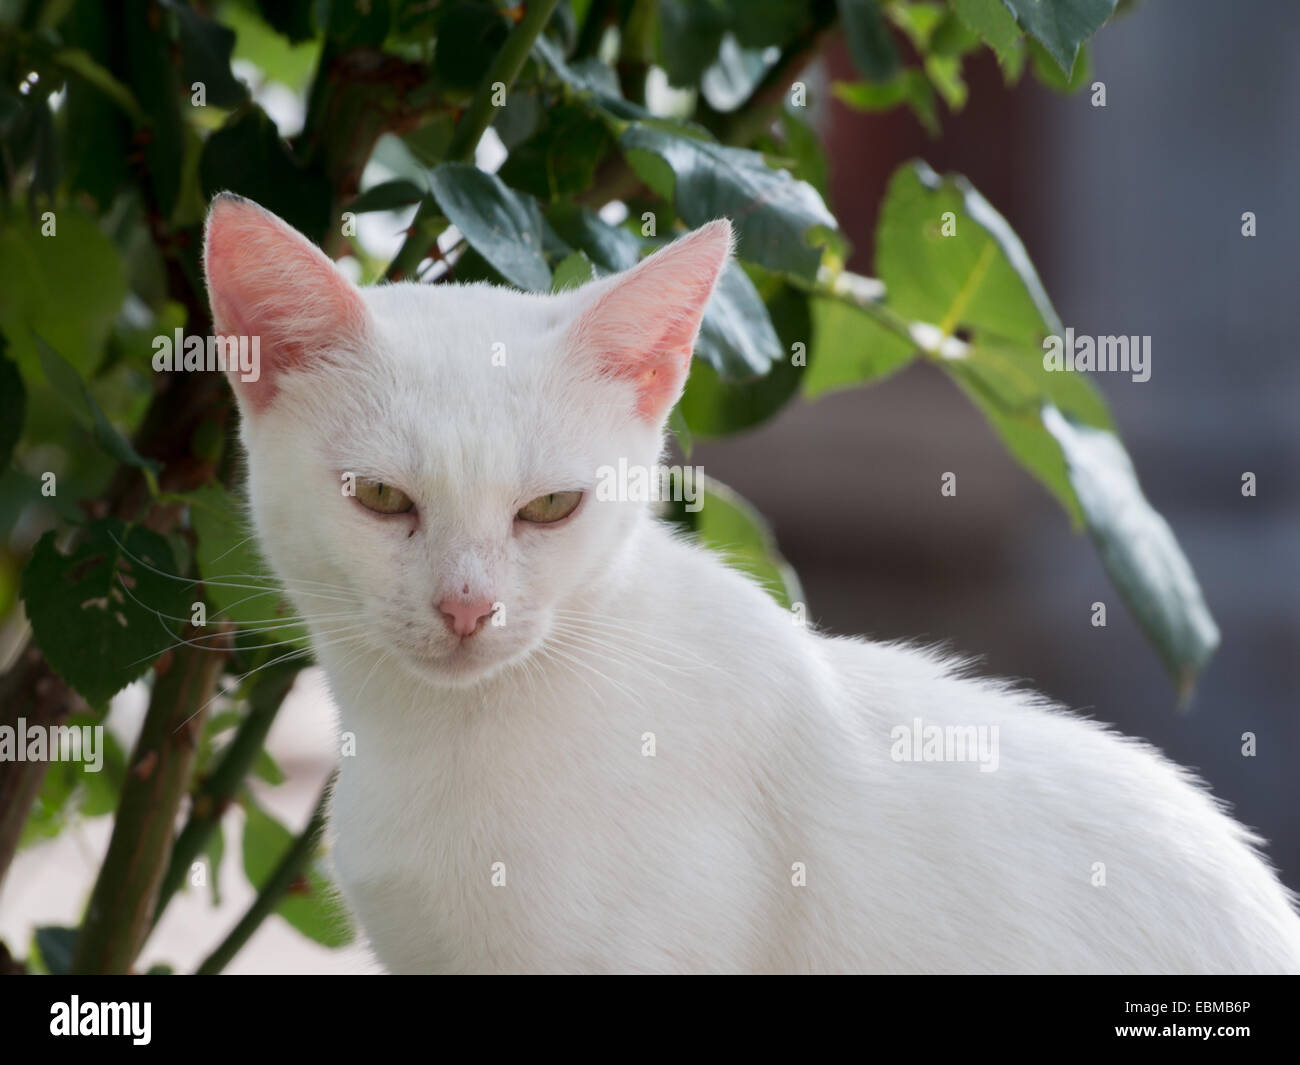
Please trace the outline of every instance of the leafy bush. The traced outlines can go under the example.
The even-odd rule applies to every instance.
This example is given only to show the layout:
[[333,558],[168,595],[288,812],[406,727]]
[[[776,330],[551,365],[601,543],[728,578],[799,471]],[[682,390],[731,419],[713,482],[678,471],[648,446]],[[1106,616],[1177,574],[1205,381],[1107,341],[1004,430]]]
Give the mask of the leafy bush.
[[[1115,0],[837,0],[534,0],[517,6],[483,0],[268,0],[219,3],[0,0],[0,345],[0,466],[3,476],[0,612],[12,664],[0,680],[0,724],[100,723],[117,691],[151,677],[144,729],[130,754],[110,745],[101,775],[43,762],[0,761],[0,875],[18,846],[55,835],[75,817],[115,814],[114,833],[81,928],[40,930],[28,961],[33,970],[130,970],[156,918],[195,868],[215,868],[222,849],[221,814],[234,802],[246,808],[242,861],[258,901],[203,966],[218,971],[271,911],[331,946],[350,937],[316,860],[324,799],[297,838],[255,803],[247,779],[281,779],[263,744],[281,701],[310,655],[237,517],[232,402],[220,375],[154,370],[156,339],[211,332],[198,261],[205,204],[217,190],[232,189],[275,211],[336,257],[351,257],[361,280],[489,281],[543,292],[628,267],[683,228],[728,215],[739,233],[738,254],[710,306],[685,394],[671,421],[679,446],[759,425],[792,399],[872,383],[921,358],[937,364],[982,412],[1010,452],[1094,539],[1105,565],[1183,692],[1218,642],[1195,580],[1168,527],[1146,504],[1102,398],[1081,375],[1043,371],[1043,339],[1063,329],[1017,235],[966,180],[911,163],[895,173],[880,212],[874,279],[845,270],[846,242],[825,199],[826,171],[800,74],[832,35],[843,34],[860,79],[831,87],[838,99],[868,111],[907,106],[936,133],[942,111],[965,104],[964,58],[991,47],[1009,84],[1026,71],[1064,91],[1087,80],[1086,40],[1113,12]],[[726,545],[787,604],[799,600],[798,586],[758,514],[722,485],[711,485],[709,505],[689,519],[706,543]],[[360,216],[397,210],[408,229],[392,261],[382,260],[356,236]],[[494,173],[475,165],[476,150],[491,127],[504,157]],[[302,102],[301,129],[281,129],[271,113],[286,95]]]

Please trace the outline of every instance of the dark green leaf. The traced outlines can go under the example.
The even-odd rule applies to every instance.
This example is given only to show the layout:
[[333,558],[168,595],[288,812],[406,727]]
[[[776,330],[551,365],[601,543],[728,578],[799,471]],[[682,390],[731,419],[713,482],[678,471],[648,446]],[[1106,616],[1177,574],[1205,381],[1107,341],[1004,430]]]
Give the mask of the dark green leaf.
[[1069,477],[1083,509],[1085,522],[1112,580],[1160,654],[1184,702],[1190,694],[1198,674],[1219,645],[1219,631],[1207,607],[1193,571],[1168,524],[1151,507],[1141,491],[1131,461],[1115,434],[1070,421],[1052,406],[1043,411],[1042,421],[1061,446],[1068,466]]
[[438,80],[448,88],[466,93],[473,92],[499,50],[508,34],[508,25],[492,4],[458,2],[445,6],[438,25],[433,64]]
[[7,467],[15,447],[22,434],[25,417],[26,401],[26,391],[16,363],[5,355],[7,345],[4,337],[0,334],[0,473]]
[[205,86],[207,102],[220,108],[234,108],[248,97],[247,87],[233,76],[230,64],[236,38],[233,31],[209,19],[179,0],[163,0],[165,6],[174,13],[177,20],[183,76],[187,89],[192,90],[194,83],[201,83]]
[[696,85],[704,72],[716,59],[727,24],[726,12],[714,4],[697,0],[659,0],[658,9],[660,28],[658,59],[673,86],[690,87]]
[[1002,0],[1014,15],[1022,28],[1040,41],[1064,72],[1069,73],[1080,45],[1095,33],[1114,12],[1117,0]]
[[623,151],[643,151],[657,156],[667,164],[675,177],[674,202],[679,216],[692,228],[719,217],[730,217],[739,236],[738,256],[776,271],[813,280],[822,259],[821,249],[810,244],[817,230],[835,231],[838,225],[813,187],[792,177],[787,171],[771,169],[759,153],[682,136],[648,123],[632,123],[620,137]]
[[696,345],[696,353],[725,379],[749,379],[766,374],[775,362],[782,360],[781,345],[768,315],[767,309],[751,281],[739,264],[733,261],[728,263],[707,305]]
[[586,208],[566,203],[551,205],[547,213],[547,221],[561,238],[572,247],[583,251],[598,268],[607,272],[617,272],[635,266],[641,257],[642,241],[625,228],[611,226],[602,220],[597,213]]
[[732,112],[744,105],[768,71],[776,61],[775,57],[768,57],[763,50],[741,48],[734,37],[728,33],[723,39],[716,59],[704,72],[701,78],[701,90],[709,105],[719,112]]
[[321,243],[330,224],[331,189],[323,174],[305,169],[292,155],[271,119],[258,107],[252,106],[233,115],[229,122],[210,136],[205,144],[200,162],[200,178],[204,197],[209,199],[220,191],[230,191],[246,197],[275,213],[314,242]]
[[154,460],[142,458],[130,443],[109,421],[87,386],[75,369],[38,335],[34,340],[41,365],[48,383],[63,402],[67,404],[82,425],[90,429],[98,445],[119,462],[149,470],[155,474],[161,471],[161,464]]
[[837,0],[841,24],[851,57],[861,74],[872,81],[884,81],[893,77],[899,69],[899,57],[878,0]]
[[51,666],[95,707],[103,704],[120,689],[143,674],[159,654],[171,645],[181,617],[188,616],[192,585],[175,574],[171,551],[163,537],[141,526],[128,527],[110,517],[87,525],[82,543],[70,554],[62,554],[56,546],[56,532],[47,532],[37,544],[23,572],[22,595],[35,637]]
[[446,217],[458,228],[470,245],[510,283],[529,291],[549,291],[552,283],[551,272],[543,253],[543,222],[536,203],[531,197],[513,191],[494,175],[488,174],[469,164],[445,163],[432,172],[430,180],[433,195]]
[[77,928],[45,926],[35,929],[35,942],[42,962],[47,972],[52,975],[66,975],[69,969],[79,934]]
[[699,357],[693,361],[684,393],[675,413],[680,417],[680,426],[689,436],[716,437],[750,428],[770,418],[794,395],[807,368],[794,362],[795,344],[803,344],[805,359],[811,330],[808,312],[808,297],[789,285],[782,285],[766,302],[765,313],[777,331],[780,355],[761,376],[755,375],[737,379],[723,379],[709,361]]
[[372,187],[361,194],[344,209],[356,213],[396,210],[419,202],[424,196],[423,190],[413,182],[402,179],[395,179]]

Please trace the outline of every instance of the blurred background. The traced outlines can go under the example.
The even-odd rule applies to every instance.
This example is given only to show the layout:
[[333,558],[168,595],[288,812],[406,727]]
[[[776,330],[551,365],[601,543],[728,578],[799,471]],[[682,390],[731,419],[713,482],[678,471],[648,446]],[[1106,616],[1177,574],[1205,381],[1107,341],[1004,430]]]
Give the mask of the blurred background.
[[[804,586],[812,618],[833,632],[944,643],[982,659],[984,671],[1023,680],[1070,707],[1149,740],[1175,760],[1198,770],[1269,843],[1268,853],[1292,889],[1300,888],[1300,417],[1296,243],[1300,235],[1300,74],[1291,52],[1300,34],[1300,6],[1286,0],[1226,4],[1213,0],[1147,1],[1093,39],[1093,79],[1106,85],[1107,107],[1093,108],[1088,91],[1060,97],[1027,78],[1008,91],[990,53],[969,62],[970,103],[931,141],[908,112],[864,116],[830,100],[819,115],[831,165],[831,202],[856,249],[850,267],[871,274],[874,215],[889,176],[900,161],[918,155],[938,170],[964,172],[1020,234],[1065,325],[1084,335],[1151,335],[1152,375],[1144,384],[1118,373],[1091,375],[1109,401],[1147,497],[1172,526],[1191,561],[1222,634],[1222,645],[1181,715],[1167,675],[1115,594],[1087,537],[1072,535],[1061,508],[1011,460],[978,412],[932,364],[919,363],[878,385],[792,405],[755,432],[699,446],[690,459],[743,494],[767,516]],[[822,59],[820,77],[851,78],[849,58],[838,40]],[[957,497],[940,498],[942,472],[957,472]],[[1241,474],[1257,474],[1258,497],[1242,498]],[[1091,626],[1091,603],[1107,603],[1107,627]],[[1240,235],[1244,211],[1257,215],[1257,237]],[[1243,731],[1257,735],[1257,756],[1242,757]]]

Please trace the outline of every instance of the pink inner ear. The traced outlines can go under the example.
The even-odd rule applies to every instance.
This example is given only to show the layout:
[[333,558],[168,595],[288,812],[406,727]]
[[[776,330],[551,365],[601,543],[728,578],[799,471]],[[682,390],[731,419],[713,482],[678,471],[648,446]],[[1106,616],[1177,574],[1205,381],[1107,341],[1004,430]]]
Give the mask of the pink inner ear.
[[216,335],[260,337],[261,375],[255,383],[232,378],[242,398],[257,410],[267,406],[277,390],[276,378],[282,373],[304,365],[319,349],[350,344],[363,335],[366,311],[356,290],[317,247],[275,215],[242,198],[222,194],[214,200],[207,221],[204,264]]
[[632,381],[637,389],[637,412],[649,422],[663,420],[682,390],[704,310],[731,251],[731,229],[727,220],[712,222],[657,252],[632,269],[606,282],[607,286],[580,320],[577,330],[583,346],[594,352],[604,375]]

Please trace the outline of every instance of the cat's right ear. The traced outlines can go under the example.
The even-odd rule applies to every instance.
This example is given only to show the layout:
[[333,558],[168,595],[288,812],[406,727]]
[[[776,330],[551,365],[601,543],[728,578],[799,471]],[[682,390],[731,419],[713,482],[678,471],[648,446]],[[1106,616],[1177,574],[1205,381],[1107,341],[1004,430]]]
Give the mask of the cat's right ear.
[[242,408],[263,410],[275,396],[281,374],[304,366],[322,351],[353,346],[360,341],[366,329],[366,311],[356,288],[314,244],[278,217],[249,200],[224,192],[213,199],[206,222],[203,263],[216,335],[257,340],[259,356],[256,374],[229,374]]

